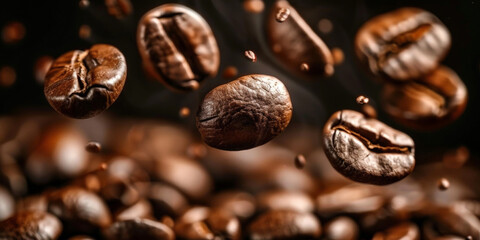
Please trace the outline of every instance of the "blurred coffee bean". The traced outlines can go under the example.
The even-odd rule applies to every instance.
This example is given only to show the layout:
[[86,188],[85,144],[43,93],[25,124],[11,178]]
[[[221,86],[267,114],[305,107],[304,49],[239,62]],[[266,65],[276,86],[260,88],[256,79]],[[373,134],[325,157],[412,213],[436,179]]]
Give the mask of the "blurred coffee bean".
[[137,218],[123,221],[119,221],[114,223],[109,227],[104,230],[105,239],[110,240],[134,240],[141,239],[164,240],[175,240],[174,232],[170,228],[163,224],[154,220],[144,219]]
[[86,146],[85,145],[85,150],[91,153],[99,153],[101,150],[101,144],[97,142],[88,142]]
[[342,49],[338,48],[332,48],[332,56],[334,60],[334,64],[337,65],[339,65],[343,63],[344,61],[344,54]]
[[246,192],[239,191],[235,191],[231,190],[232,191],[223,191],[212,197],[210,201],[210,208],[217,208],[229,211],[241,220],[245,220],[252,216],[255,212],[256,208],[256,204],[255,199],[252,195]]
[[197,127],[205,143],[213,147],[225,150],[242,150],[252,148],[266,143],[282,132],[289,124],[292,114],[292,105],[288,91],[281,81],[274,77],[266,75],[254,74],[240,77],[236,80],[219,86],[210,91],[204,98],[202,103],[197,113]]
[[39,84],[43,84],[47,73],[53,63],[54,59],[50,56],[44,55],[46,56],[42,56],[37,59],[34,66],[34,75],[35,79]]
[[262,214],[252,221],[248,227],[248,232],[249,238],[253,240],[270,239],[311,239],[319,237],[321,233],[321,226],[319,221],[312,213],[301,213],[289,210],[274,210]]
[[236,77],[238,73],[238,69],[236,67],[232,66],[229,66],[225,68],[222,74],[222,78],[226,79],[230,79]]
[[255,53],[254,52],[250,50],[246,50],[244,53],[245,59],[246,57],[249,61],[254,62],[258,61],[257,60],[257,57]]
[[439,179],[437,183],[438,189],[443,191],[447,190],[450,186],[450,182],[446,178],[442,178],[440,179]]
[[240,239],[241,229],[240,222],[231,212],[221,209],[210,210],[209,208],[203,207],[193,207],[185,212],[178,220],[175,226],[175,233],[182,239],[215,239],[224,240],[229,239],[236,240]]
[[126,17],[131,14],[133,10],[132,7],[130,0],[105,0],[105,5],[107,8],[108,13],[112,16],[116,17],[118,19],[122,19]]
[[176,188],[190,198],[196,200],[202,199],[209,194],[213,187],[213,182],[210,176],[203,166],[192,160],[184,157],[176,156],[172,156],[157,160],[154,174],[155,178],[165,182]]
[[25,27],[21,22],[14,21],[14,22],[7,23],[4,27],[3,25],[2,34],[2,38],[5,44],[13,44],[17,43],[22,40],[25,36],[26,32]]
[[153,218],[153,212],[151,204],[146,200],[145,199],[141,199],[136,203],[131,206],[126,207],[123,209],[121,209],[114,214],[114,219],[117,221],[122,221],[130,219],[141,218]]
[[243,7],[245,11],[252,13],[261,13],[264,9],[264,4],[263,0],[243,0]]
[[435,129],[446,125],[457,119],[463,112],[467,103],[467,89],[456,73],[447,67],[441,66],[432,72],[414,81],[396,84],[392,83],[384,85],[382,92],[383,106],[386,112],[400,123],[418,129]]
[[303,192],[295,191],[277,190],[262,193],[257,196],[257,203],[258,211],[273,210],[291,210],[299,212],[312,212],[314,209],[314,202],[312,198]]
[[190,109],[187,107],[182,107],[179,111],[179,116],[182,118],[187,118],[190,114]]
[[332,219],[331,221],[327,222],[324,228],[324,238],[322,239],[329,240],[354,240],[358,239],[359,233],[359,228],[355,221],[348,217],[342,216]]
[[31,195],[22,199],[20,199],[17,203],[16,208],[16,212],[29,211],[39,211],[46,212],[48,209],[48,200],[46,194],[42,194],[40,195]]
[[29,155],[25,164],[26,171],[28,178],[37,184],[45,184],[57,179],[70,178],[77,176],[87,168],[89,160],[85,152],[84,147],[87,141],[84,135],[78,130],[71,125],[63,124],[55,124],[44,129],[36,145],[34,145],[33,150]]
[[304,156],[305,155],[299,154],[295,157],[294,161],[294,165],[295,163],[296,168],[300,169],[304,168],[306,164],[306,160]]
[[387,200],[379,188],[373,186],[356,184],[350,184],[345,186],[335,187],[333,186],[322,191],[316,198],[316,209],[319,214],[328,216],[334,214],[345,213],[350,214],[354,213],[358,214],[362,214],[375,211],[381,208]]
[[196,90],[201,82],[206,78],[215,76],[218,70],[220,59],[218,46],[214,36],[207,22],[195,11],[182,5],[176,4],[166,4],[155,8],[146,13],[142,18],[138,26],[137,39],[138,48],[147,71],[157,80],[163,83],[168,87],[175,90],[189,91]]
[[306,63],[301,63],[300,66],[300,71],[304,72],[308,72],[310,70],[310,66]]
[[188,201],[184,195],[174,188],[169,186],[165,184],[154,182],[151,186],[148,195],[149,200],[151,201],[155,212],[155,216],[159,217],[165,215],[165,214],[174,217],[179,216],[188,206]]
[[360,95],[356,98],[356,102],[360,105],[368,104],[369,102],[369,98],[365,96],[361,95]]
[[72,186],[53,191],[48,197],[48,211],[61,219],[65,223],[64,227],[66,232],[77,233],[88,233],[109,226],[111,222],[111,214],[104,201],[94,193],[78,187]]
[[79,27],[78,36],[82,39],[86,40],[90,38],[91,36],[91,27],[88,25],[84,24]]
[[323,132],[323,143],[327,157],[334,168],[346,177],[358,182],[380,185],[390,184],[404,178],[412,172],[415,165],[414,150],[414,142],[408,135],[392,128],[381,122],[375,119],[366,118],[363,114],[350,110],[344,110],[334,113],[326,123]]
[[439,62],[443,59],[450,47],[451,40],[449,31],[438,18],[431,13],[417,8],[403,8],[377,16],[365,23],[358,31],[355,41],[356,53],[361,62],[365,65],[372,74],[376,76],[399,81],[407,81],[418,78],[432,71],[437,67]]
[[14,68],[10,66],[0,66],[0,87],[9,87],[15,83],[17,76],[16,72]]
[[464,206],[462,205],[454,205],[447,207],[440,207],[433,213],[434,219],[443,233],[448,234],[454,234],[462,236],[480,236],[480,219]]
[[388,229],[383,232],[376,233],[373,237],[372,240],[388,240],[393,239],[412,240],[416,240],[420,239],[420,235],[418,227],[413,223],[403,223],[398,225],[397,225]]
[[14,199],[10,193],[4,188],[1,185],[0,188],[0,221],[1,221],[11,216],[14,212],[15,208],[15,204]]
[[[295,72],[299,72],[299,67],[303,62],[309,65],[309,71],[304,73],[314,76],[320,74],[328,76],[334,74],[333,58],[329,49],[319,36],[315,33],[296,10],[285,0],[275,1],[272,7],[267,22],[267,34],[269,43],[274,53],[288,68]],[[289,10],[290,14],[288,18],[283,22],[277,22],[276,17],[278,10],[283,8]]]
[[62,225],[60,221],[54,216],[48,213],[36,211],[26,211],[24,212],[20,212],[5,220],[0,222],[0,239],[11,240],[54,240],[58,238],[62,231]]
[[102,44],[96,44],[86,51],[76,50],[68,52],[56,59],[45,77],[44,93],[51,106],[58,112],[66,116],[73,118],[89,118],[99,114],[108,108],[113,104],[120,94],[124,85],[127,73],[127,68],[125,59],[122,53],[116,48],[110,45]]
[[287,8],[282,8],[278,9],[276,16],[276,20],[279,22],[283,22],[288,18],[290,14],[290,10]]

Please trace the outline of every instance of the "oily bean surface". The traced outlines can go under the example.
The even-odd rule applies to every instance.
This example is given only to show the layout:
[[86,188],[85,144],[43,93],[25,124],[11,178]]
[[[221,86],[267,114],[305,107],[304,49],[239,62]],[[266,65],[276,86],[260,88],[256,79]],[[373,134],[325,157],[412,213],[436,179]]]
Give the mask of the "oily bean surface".
[[414,142],[408,135],[392,128],[377,120],[367,118],[362,114],[358,112],[350,110],[343,110],[334,113],[326,123],[323,132],[323,143],[327,157],[334,168],[340,173],[346,177],[358,182],[382,185],[389,184],[401,180],[412,172],[415,165],[414,150]]
[[127,73],[126,61],[122,53],[116,48],[112,46],[104,44],[95,44],[90,49],[83,51],[77,50],[68,52],[56,59],[52,65],[45,78],[44,89],[44,93],[51,106],[58,112],[66,116],[73,118],[89,118],[99,114],[111,106],[119,96],[123,88]]
[[218,86],[209,92],[205,97],[197,113],[197,127],[204,141],[209,145],[216,148],[226,150],[240,150],[252,148],[266,143],[278,135],[286,128],[290,121],[292,114],[292,105],[288,91],[281,81],[274,77],[266,75],[255,74],[241,77],[229,83]]

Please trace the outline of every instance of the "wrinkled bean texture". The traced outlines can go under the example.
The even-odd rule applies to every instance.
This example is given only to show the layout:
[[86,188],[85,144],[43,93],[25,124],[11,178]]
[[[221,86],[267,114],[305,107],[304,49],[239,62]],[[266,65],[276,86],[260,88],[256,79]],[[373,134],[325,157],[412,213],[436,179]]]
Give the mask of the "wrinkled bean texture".
[[240,150],[252,148],[263,144],[269,141],[279,134],[286,128],[290,121],[292,114],[292,105],[288,91],[282,82],[274,77],[266,75],[255,74],[241,77],[229,83],[218,86],[209,92],[205,97],[197,113],[197,127],[205,143],[213,147],[225,150]]

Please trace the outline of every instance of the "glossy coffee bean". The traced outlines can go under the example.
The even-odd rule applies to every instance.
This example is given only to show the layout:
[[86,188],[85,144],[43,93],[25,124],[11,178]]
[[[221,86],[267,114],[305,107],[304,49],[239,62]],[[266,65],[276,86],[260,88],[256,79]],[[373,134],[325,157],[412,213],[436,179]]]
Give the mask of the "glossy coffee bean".
[[[333,58],[329,49],[319,36],[315,33],[296,10],[285,0],[281,0],[274,3],[271,9],[267,22],[267,30],[268,40],[273,52],[284,64],[294,72],[312,75],[324,75],[329,76],[334,73]],[[287,19],[282,22],[278,22],[276,16],[280,9],[285,9],[289,11],[289,15]],[[308,65],[308,71],[301,71],[301,65],[304,63]]]
[[248,228],[248,232],[250,239],[254,240],[269,239],[313,239],[320,236],[321,232],[321,226],[319,221],[312,213],[301,213],[289,210],[274,210],[265,213],[259,216],[251,222]]
[[367,118],[362,114],[358,112],[350,110],[343,110],[334,113],[326,123],[323,132],[323,143],[327,157],[334,168],[340,173],[346,177],[358,182],[380,185],[390,184],[406,177],[412,172],[415,165],[414,150],[414,142],[408,135],[392,128],[377,120]]
[[54,240],[58,238],[62,231],[62,225],[60,221],[54,216],[48,213],[36,211],[25,211],[16,214],[9,218],[3,221],[0,221],[0,239],[9,240]]
[[449,31],[437,17],[430,13],[421,9],[413,8],[402,8],[391,12],[380,15],[368,21],[358,30],[355,42],[357,56],[365,65],[373,75],[399,81],[406,81],[418,78],[432,71],[437,67],[439,62],[443,59],[450,47],[451,40]]
[[324,228],[324,232],[325,240],[354,240],[358,238],[359,232],[359,228],[355,221],[348,217],[342,216],[333,219],[326,224]]
[[242,150],[252,148],[266,143],[282,132],[289,124],[292,114],[292,105],[288,91],[281,81],[274,77],[266,75],[255,74],[241,77],[231,82],[219,86],[210,91],[205,97],[197,113],[197,127],[204,141],[209,145],[216,148],[226,150]]
[[463,112],[466,106],[468,95],[466,87],[454,71],[444,66],[440,66],[429,74],[416,80],[405,83],[393,84],[385,84],[382,93],[382,99],[383,107],[387,113],[400,123],[418,129],[433,129],[441,127],[457,119]]
[[111,226],[104,230],[105,239],[110,240],[130,240],[143,239],[166,240],[171,240],[175,239],[174,232],[168,227],[162,223],[153,220],[136,218],[128,220],[115,222]]
[[112,46],[104,44],[96,44],[89,49],[84,51],[78,50],[67,52],[55,60],[45,78],[44,91],[46,97],[51,106],[58,112],[66,116],[74,118],[89,118],[99,114],[111,106],[119,96],[123,88],[127,73],[126,61],[122,53],[116,48]]
[[153,216],[153,212],[152,205],[148,202],[150,201],[143,199],[141,199],[136,203],[132,205],[118,210],[114,215],[114,219],[117,221],[121,221],[130,219],[141,218],[152,218]]
[[298,191],[275,190],[262,193],[257,196],[257,204],[258,210],[262,211],[267,210],[291,210],[299,212],[312,212],[314,209],[314,203],[311,197],[305,193]]
[[109,226],[111,222],[111,217],[110,212],[103,200],[95,194],[82,188],[71,186],[52,192],[48,197],[48,211],[58,217],[64,222],[66,223],[65,228],[66,230],[78,233],[88,232]]
[[218,70],[220,61],[219,50],[214,36],[207,22],[195,11],[182,5],[176,4],[165,4],[151,10],[145,14],[139,22],[137,34],[137,42],[139,51],[146,69],[155,79],[163,83],[168,87],[176,90],[189,91],[197,89],[201,81],[208,77],[215,76]]
[[420,233],[418,228],[415,224],[411,223],[404,223],[397,225],[388,229],[383,232],[376,233],[373,237],[372,240],[388,240],[393,239],[412,240],[416,240],[420,239]]

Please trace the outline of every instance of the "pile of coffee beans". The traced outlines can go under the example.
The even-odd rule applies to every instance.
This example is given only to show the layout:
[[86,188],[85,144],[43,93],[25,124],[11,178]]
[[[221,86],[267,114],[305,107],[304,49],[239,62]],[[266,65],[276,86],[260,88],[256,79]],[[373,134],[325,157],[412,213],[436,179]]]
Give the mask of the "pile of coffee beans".
[[[92,44],[70,48],[60,54],[46,53],[35,61],[32,79],[42,85],[45,101],[52,108],[38,111],[29,110],[0,116],[0,240],[57,240],[86,240],[90,239],[121,240],[151,239],[166,240],[248,240],[301,239],[343,240],[367,239],[382,240],[433,240],[480,239],[480,169],[474,165],[479,158],[465,146],[454,146],[430,152],[424,151],[415,131],[437,131],[455,122],[464,112],[467,102],[467,86],[455,71],[441,64],[455,38],[437,16],[423,9],[407,7],[381,14],[359,25],[353,46],[359,65],[382,84],[380,96],[356,94],[346,106],[329,109],[330,117],[313,124],[303,123],[304,114],[320,115],[320,110],[300,105],[303,99],[312,97],[307,90],[331,80],[333,76],[344,77],[341,65],[356,64],[347,52],[324,38],[338,29],[330,19],[321,17],[316,28],[300,3],[293,1],[243,0],[240,5],[246,19],[262,16],[262,33],[248,29],[263,45],[239,39],[237,34],[221,35],[215,27],[229,24],[214,14],[202,14],[202,4],[222,13],[222,2],[206,1],[201,4],[155,3],[148,5],[128,0],[79,0],[74,8],[124,24],[129,34],[113,34],[127,45],[99,40],[102,17],[94,18],[98,22],[90,25],[81,23],[77,37]],[[110,108],[122,107],[122,92],[134,90],[139,84],[162,90],[152,96],[139,92],[134,99],[146,98],[133,105],[148,109],[159,99],[175,114],[174,118],[144,118],[126,108],[123,115]],[[28,24],[13,20],[2,28],[2,44],[15,49],[29,34]],[[0,88],[10,88],[20,81],[13,66],[0,67]],[[381,101],[383,111],[401,125],[390,123],[375,107],[375,101]],[[237,45],[234,51],[222,49],[226,41]],[[261,71],[267,65],[279,67],[279,72]],[[244,66],[257,66],[255,71],[245,71]],[[242,25],[233,20],[235,26],[241,31]]]

